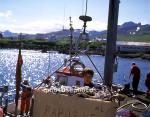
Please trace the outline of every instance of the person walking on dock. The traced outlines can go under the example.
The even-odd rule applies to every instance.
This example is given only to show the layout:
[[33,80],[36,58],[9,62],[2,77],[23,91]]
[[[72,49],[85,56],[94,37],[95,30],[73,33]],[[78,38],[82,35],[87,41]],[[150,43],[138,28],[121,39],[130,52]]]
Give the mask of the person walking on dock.
[[147,93],[150,93],[150,71],[148,71],[147,76],[145,82],[145,84],[148,90],[147,89]]
[[131,70],[129,78],[130,78],[132,74],[133,76],[132,83],[133,93],[136,94],[137,94],[139,81],[140,81],[140,70],[138,66],[133,62],[131,68]]

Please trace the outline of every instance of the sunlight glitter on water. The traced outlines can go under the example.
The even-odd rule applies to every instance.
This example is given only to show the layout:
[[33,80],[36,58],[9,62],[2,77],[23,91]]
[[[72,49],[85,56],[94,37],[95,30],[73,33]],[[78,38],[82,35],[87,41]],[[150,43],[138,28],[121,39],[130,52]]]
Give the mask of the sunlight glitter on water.
[[[63,59],[67,57],[66,55],[62,54],[57,54],[51,53],[49,59],[49,53],[41,53],[40,51],[22,50],[23,63],[22,68],[22,77],[23,79],[27,79],[29,80],[31,85],[34,86],[38,84],[42,81],[42,79],[47,77],[48,73],[48,71],[53,72],[60,66],[63,64]],[[10,90],[14,90],[13,89],[15,86],[15,78],[16,66],[18,55],[18,50],[1,50],[0,53],[0,85],[9,85]],[[48,66],[50,66],[50,70],[48,70]],[[50,62],[49,60],[50,58]],[[48,65],[49,64],[51,65]]]
[[[27,79],[29,80],[31,85],[34,86],[42,82],[42,79],[46,78],[48,76],[48,72],[52,73],[62,65],[64,61],[64,59],[69,57],[68,55],[57,53],[50,53],[50,59],[49,57],[49,53],[41,53],[41,51],[27,50],[22,50],[23,63],[22,68],[22,77],[23,79]],[[3,85],[9,85],[9,90],[14,90],[15,88],[15,81],[16,65],[18,57],[18,50],[16,49],[0,49],[0,86]],[[118,71],[114,74],[113,83],[120,84],[122,85],[128,82],[129,75],[131,66],[131,64],[134,60],[137,64],[141,70],[141,78],[139,86],[139,89],[144,90],[146,90],[145,83],[144,83],[146,76],[147,71],[150,70],[150,61],[146,60],[138,59],[134,59],[120,58],[119,56],[118,61]],[[96,55],[91,55],[92,60],[103,77],[104,65],[104,59],[106,59],[102,56]],[[82,62],[88,67],[89,67],[95,71],[94,75],[93,82],[98,82],[101,80],[98,73],[97,73],[95,69],[89,60],[87,56],[83,55],[78,56]],[[50,68],[50,70],[47,69]]]

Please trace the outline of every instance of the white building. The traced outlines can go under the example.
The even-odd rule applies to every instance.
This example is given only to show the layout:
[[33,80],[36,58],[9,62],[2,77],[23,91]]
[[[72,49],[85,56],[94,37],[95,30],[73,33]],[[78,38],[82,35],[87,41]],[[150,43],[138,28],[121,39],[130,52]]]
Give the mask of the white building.
[[129,52],[150,52],[150,43],[146,42],[131,42],[117,41],[117,49],[118,51]]

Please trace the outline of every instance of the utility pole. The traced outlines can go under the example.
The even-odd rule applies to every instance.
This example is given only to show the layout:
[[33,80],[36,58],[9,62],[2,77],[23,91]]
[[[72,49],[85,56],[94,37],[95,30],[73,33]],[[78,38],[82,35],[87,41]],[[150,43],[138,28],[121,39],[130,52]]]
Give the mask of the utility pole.
[[108,86],[110,88],[111,88],[113,79],[113,74],[114,64],[116,53],[116,48],[117,32],[118,17],[119,9],[119,2],[121,1],[117,0],[109,0],[109,7],[108,20],[107,35],[106,53],[105,54],[105,61],[104,76],[104,84]]

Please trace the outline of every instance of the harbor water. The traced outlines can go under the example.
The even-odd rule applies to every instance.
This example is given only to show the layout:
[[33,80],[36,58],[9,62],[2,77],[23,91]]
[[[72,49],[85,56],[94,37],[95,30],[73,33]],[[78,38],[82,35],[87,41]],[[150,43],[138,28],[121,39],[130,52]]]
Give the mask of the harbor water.
[[[68,55],[57,53],[50,53],[50,57],[48,53],[41,53],[41,51],[27,50],[22,50],[23,63],[22,70],[22,78],[24,79],[28,79],[33,87],[42,82],[42,79],[45,79],[48,75],[49,71],[51,73],[53,72],[63,64],[64,60],[64,59],[69,57]],[[0,86],[4,85],[8,85],[9,87],[9,91],[14,93],[15,89],[15,78],[16,66],[18,55],[18,50],[16,49],[1,49],[0,52]],[[145,80],[147,71],[150,70],[150,61],[146,60],[138,59],[117,58],[118,64],[118,68],[117,72],[114,73],[114,77],[113,82],[115,84],[122,85],[126,83],[131,82],[129,79],[130,70],[132,62],[134,62],[138,65],[141,70],[141,77],[139,86],[139,90],[141,90],[145,91],[146,89],[144,82]],[[97,55],[92,55],[90,56],[92,60],[103,77],[104,67],[104,62],[105,58],[103,56]],[[93,80],[93,82],[97,82],[101,81],[101,79],[98,74],[94,68],[94,67],[86,55],[81,55],[79,56],[82,62],[88,67],[92,68],[95,72]]]

